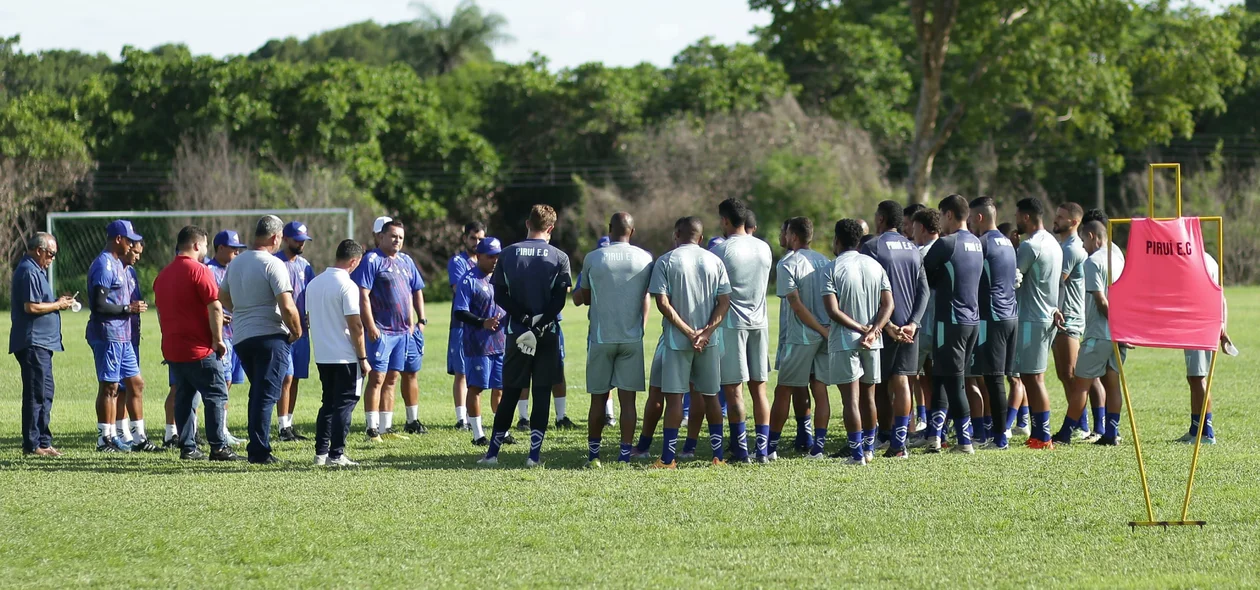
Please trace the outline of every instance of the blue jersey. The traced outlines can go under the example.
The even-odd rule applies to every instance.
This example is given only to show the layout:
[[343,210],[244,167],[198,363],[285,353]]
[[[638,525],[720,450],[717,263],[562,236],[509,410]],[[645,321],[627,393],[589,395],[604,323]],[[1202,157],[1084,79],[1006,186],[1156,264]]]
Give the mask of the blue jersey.
[[275,255],[284,262],[293,288],[292,296],[294,297],[299,317],[306,318],[306,297],[305,293],[307,286],[315,276],[312,267],[304,257],[300,256],[289,258],[286,252],[282,251]]
[[1018,319],[1015,291],[1015,284],[1017,263],[1015,250],[1010,240],[997,230],[991,230],[980,236],[984,257],[984,266],[980,281],[978,300],[981,320],[993,322]]
[[[106,289],[108,303],[121,306],[128,306],[132,301],[130,282],[126,270],[121,260],[108,251],[103,251],[92,263],[88,272],[87,290],[89,298],[93,297],[94,292],[98,287]],[[92,311],[89,317],[86,330],[86,339],[90,342],[117,342],[130,343],[132,339],[131,319],[128,314],[114,315],[105,315]]]
[[472,260],[471,256],[464,251],[460,251],[453,255],[447,264],[448,280],[453,289],[457,289],[465,274],[475,267],[476,263]]
[[407,254],[400,252],[391,258],[378,249],[373,249],[366,254],[359,266],[351,276],[358,286],[369,291],[369,300],[375,324],[382,332],[393,333],[407,332],[411,329],[412,299],[413,292],[424,289],[424,281],[417,267]]
[[[572,281],[569,257],[564,252],[541,239],[528,239],[503,249],[492,277],[492,283],[499,294],[511,299],[521,312],[531,316],[543,313],[551,301],[553,290],[558,287],[572,288]],[[507,330],[509,335],[522,333],[528,328],[519,323],[519,318],[511,317]]]
[[929,280],[936,290],[935,322],[953,325],[979,325],[979,309],[978,296],[980,277],[983,271],[984,261],[983,249],[978,238],[965,230],[938,239],[924,258],[924,266]]
[[894,309],[890,321],[897,326],[904,326],[910,324],[921,325],[927,306],[930,291],[926,275],[923,269],[922,257],[917,246],[911,241],[895,231],[888,231],[862,245],[861,252],[875,259],[883,268],[888,276],[894,301]]
[[[131,291],[131,302],[143,301],[143,294],[140,288],[137,272],[134,266],[126,266],[128,284]],[[140,343],[141,333],[141,318],[140,314],[130,314],[131,332],[131,341],[133,345],[138,347]]]
[[[219,264],[216,259],[212,258],[207,260],[206,265],[210,270],[215,280],[217,285],[221,288],[227,272],[227,267]],[[226,321],[223,326],[222,334],[224,340],[230,342],[232,338],[232,325]],[[225,320],[232,318],[230,311],[225,308],[223,312]]]
[[[472,270],[465,273],[456,289],[453,305],[453,311],[466,311],[479,318],[501,318],[506,314],[494,301],[495,290],[488,277],[478,268],[474,266]],[[462,345],[465,356],[491,356],[505,353],[506,338],[503,324],[496,330],[488,330],[482,327],[465,324],[462,327]]]

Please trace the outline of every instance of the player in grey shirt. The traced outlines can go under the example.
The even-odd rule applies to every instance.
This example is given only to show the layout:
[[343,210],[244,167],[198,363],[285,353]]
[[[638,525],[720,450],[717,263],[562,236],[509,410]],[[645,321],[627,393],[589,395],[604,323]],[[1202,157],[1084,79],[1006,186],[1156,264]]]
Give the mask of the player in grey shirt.
[[[1062,254],[1062,272],[1060,278],[1059,308],[1064,317],[1063,325],[1058,327],[1052,346],[1057,376],[1062,384],[1066,397],[1071,399],[1075,377],[1074,371],[1085,326],[1085,298],[1084,264],[1087,257],[1081,238],[1077,234],[1084,215],[1084,210],[1079,204],[1068,202],[1059,206],[1053,224],[1053,232],[1060,243]],[[1089,437],[1088,414],[1083,414],[1079,423],[1073,426],[1077,438],[1082,439]],[[1100,382],[1095,387],[1102,387]]]
[[649,288],[663,317],[663,353],[661,357],[661,387],[666,398],[665,407],[664,450],[655,467],[674,468],[678,431],[682,421],[682,394],[691,391],[703,397],[692,397],[702,404],[708,421],[714,464],[723,464],[723,429],[720,406],[716,397],[720,387],[720,358],[722,347],[722,333],[717,329],[729,310],[731,288],[725,266],[718,257],[698,246],[704,230],[698,217],[684,217],[675,223],[675,248],[655,261]]
[[577,305],[590,304],[586,376],[587,390],[592,396],[588,420],[588,465],[597,466],[605,419],[602,413],[612,388],[617,388],[621,411],[621,439],[619,461],[629,463],[637,418],[635,406],[637,393],[646,390],[643,347],[644,324],[647,311],[647,292],[652,273],[653,260],[647,252],[629,243],[634,231],[634,220],[628,212],[618,212],[612,216],[608,228],[609,244],[590,253],[585,258],[574,300]]
[[747,232],[746,221],[751,213],[739,199],[726,199],[717,207],[726,241],[713,247],[712,251],[725,264],[731,283],[731,308],[722,327],[723,352],[721,362],[721,383],[727,398],[728,414],[732,440],[732,461],[750,462],[746,439],[746,414],[742,394],[742,384],[747,382],[752,400],[756,437],[755,454],[759,462],[767,458],[770,410],[766,390],[769,368],[769,326],[766,301],[770,270],[773,265],[772,254],[768,244]]
[[1040,200],[1032,196],[1017,202],[1017,224],[1021,233],[1028,237],[1020,242],[1017,254],[1017,269],[1022,277],[1022,282],[1017,290],[1019,313],[1018,352],[1016,366],[1025,388],[1031,413],[1031,435],[1026,444],[1035,449],[1054,449],[1051,442],[1049,400],[1044,378],[1048,363],[1048,352],[1057,326],[1063,325],[1063,317],[1058,307],[1062,268],[1062,250],[1060,245],[1044,227],[1044,208]]

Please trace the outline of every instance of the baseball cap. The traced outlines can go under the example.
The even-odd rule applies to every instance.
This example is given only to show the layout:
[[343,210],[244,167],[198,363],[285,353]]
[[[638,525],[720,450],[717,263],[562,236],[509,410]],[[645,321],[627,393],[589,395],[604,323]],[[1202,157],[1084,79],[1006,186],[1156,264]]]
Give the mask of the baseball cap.
[[602,236],[597,243],[597,248],[601,248],[609,246],[611,243],[609,236]]
[[213,246],[216,248],[220,246],[224,246],[232,248],[245,248],[246,246],[240,241],[238,233],[232,230],[223,230],[216,234],[213,240]]
[[706,249],[711,249],[717,245],[721,244],[725,242],[725,238],[718,236],[714,236],[716,237],[711,238],[707,244]]
[[477,254],[496,255],[501,254],[501,243],[497,238],[491,237],[486,237],[479,241],[475,249]]
[[380,217],[376,218],[373,224],[373,233],[376,234],[381,232],[386,223],[393,221],[391,217],[385,216]]
[[135,232],[131,222],[126,220],[115,220],[107,225],[107,234],[109,238],[122,237],[135,242],[142,241],[143,237]]
[[296,220],[285,225],[283,229],[283,237],[294,239],[300,241],[307,241],[313,239],[308,235],[307,226],[303,223]]

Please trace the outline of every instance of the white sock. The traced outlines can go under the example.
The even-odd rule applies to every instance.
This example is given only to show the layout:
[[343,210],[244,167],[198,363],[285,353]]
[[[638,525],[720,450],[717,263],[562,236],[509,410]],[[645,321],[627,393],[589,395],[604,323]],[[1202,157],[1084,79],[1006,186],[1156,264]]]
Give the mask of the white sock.
[[606,401],[605,408],[605,415],[609,417],[614,417],[614,406],[611,394]]
[[285,415],[285,421],[288,427],[293,427],[294,423],[293,422],[293,414],[289,414]]
[[177,426],[173,424],[165,424],[165,439],[170,439],[175,437],[178,435],[177,430]]
[[380,412],[381,428],[382,431],[387,431],[392,428],[392,424],[393,412],[392,411],[388,412]]
[[566,413],[567,397],[563,397],[561,398],[555,398],[554,403],[555,401],[556,420],[559,421],[566,417]]
[[370,430],[374,429],[378,429],[379,423],[379,412],[369,411],[365,413],[366,429]]
[[469,420],[472,431],[472,437],[474,441],[481,439],[485,436],[482,424],[482,419],[480,415],[475,417],[470,417]]
[[280,429],[289,428],[291,424],[289,417],[285,415],[281,415],[279,418],[279,425]]
[[517,402],[518,415],[521,420],[528,420],[528,400],[521,400]]
[[133,440],[129,430],[128,422],[125,418],[120,420],[116,420],[113,426],[114,432],[124,440],[129,442]]
[[147,440],[147,435],[145,432],[143,420],[136,420],[131,423],[131,429],[135,440]]
[[455,409],[456,419],[457,417],[457,422],[464,421],[466,422],[468,419],[466,406],[457,406]]
[[406,406],[405,410],[407,422],[414,422],[418,421],[418,404],[413,406]]
[[101,441],[105,439],[110,437],[110,425],[103,423],[97,423],[98,435]]

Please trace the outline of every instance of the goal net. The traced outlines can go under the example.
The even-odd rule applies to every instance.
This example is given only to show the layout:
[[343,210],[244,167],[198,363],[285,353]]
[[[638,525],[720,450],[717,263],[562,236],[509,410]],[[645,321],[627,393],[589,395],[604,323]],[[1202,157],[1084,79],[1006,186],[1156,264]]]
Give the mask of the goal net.
[[137,233],[144,237],[145,250],[135,269],[146,298],[151,299],[150,287],[159,271],[173,258],[178,230],[187,225],[197,225],[213,236],[221,230],[237,230],[243,243],[250,244],[257,219],[266,214],[278,215],[284,222],[299,221],[305,224],[313,241],[308,243],[303,254],[311,263],[317,274],[334,262],[336,246],[342,239],[352,238],[354,229],[354,211],[348,208],[322,208],[316,209],[168,211],[61,212],[47,214],[47,229],[58,241],[59,253],[49,273],[54,293],[69,293],[86,290],[87,271],[93,261],[105,247],[107,240],[106,227],[112,220],[123,219],[131,221]]

